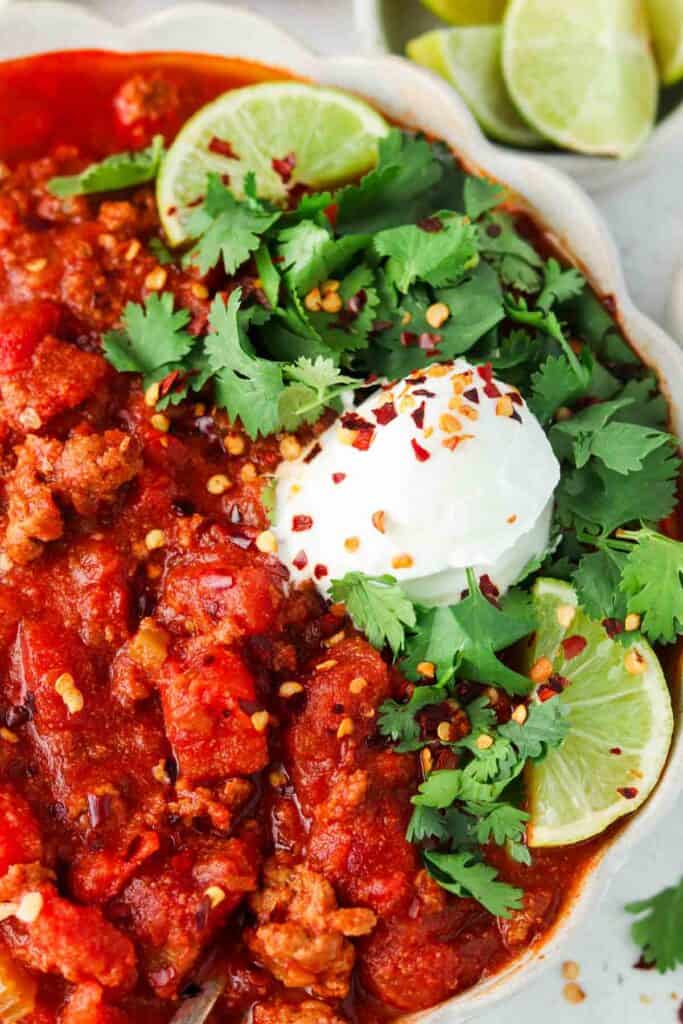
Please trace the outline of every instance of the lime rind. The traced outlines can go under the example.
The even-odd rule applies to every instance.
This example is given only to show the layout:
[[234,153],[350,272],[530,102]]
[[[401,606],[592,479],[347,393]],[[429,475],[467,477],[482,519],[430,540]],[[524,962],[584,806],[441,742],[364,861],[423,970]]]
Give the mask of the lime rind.
[[435,30],[418,37],[407,44],[406,52],[411,59],[443,76],[459,93],[483,129],[491,138],[519,147],[536,147],[544,143],[543,138],[525,123],[512,102],[503,77],[501,63],[502,29],[497,25]]
[[647,0],[648,17],[655,47],[661,80],[666,85],[674,85],[683,78],[683,0]]
[[[556,580],[539,580],[533,591],[540,618],[534,646],[529,655],[531,662],[544,655],[553,662],[553,671],[571,681],[558,698],[567,712],[570,730],[561,747],[550,752],[546,760],[527,769],[530,815],[528,841],[532,848],[573,844],[598,834],[619,818],[636,810],[650,795],[664,768],[673,733],[673,716],[670,695],[660,663],[650,645],[638,638],[629,649],[609,637],[600,622],[590,619],[578,606],[570,626],[562,627],[556,612],[561,605],[576,605],[576,596],[570,585]],[[576,634],[588,640],[583,652],[567,662],[561,640]],[[642,671],[632,674],[625,664],[630,649],[642,658]]]
[[[157,183],[157,199],[161,220],[169,242],[176,246],[187,240],[185,228],[188,211],[205,190],[207,173],[214,172],[224,177],[237,196],[243,194],[245,176],[251,171],[255,172],[259,196],[277,202],[285,201],[288,187],[300,182],[316,189],[325,189],[357,178],[372,168],[377,160],[377,140],[389,131],[389,125],[373,108],[354,96],[331,89],[294,82],[272,82],[231,90],[201,109],[185,124],[164,159]],[[295,153],[296,161],[290,181],[286,184],[271,164],[274,158],[281,159]],[[211,142],[216,138],[228,143],[235,156],[211,150]]]
[[504,12],[506,0],[421,0],[422,4],[435,15],[450,24],[455,25],[480,25],[500,22]]
[[625,158],[634,154],[650,134],[655,120],[658,98],[658,76],[640,0],[613,0],[608,3],[591,0],[575,0],[560,10],[545,0],[510,0],[503,22],[502,66],[507,87],[522,116],[540,133],[562,147],[591,154]]

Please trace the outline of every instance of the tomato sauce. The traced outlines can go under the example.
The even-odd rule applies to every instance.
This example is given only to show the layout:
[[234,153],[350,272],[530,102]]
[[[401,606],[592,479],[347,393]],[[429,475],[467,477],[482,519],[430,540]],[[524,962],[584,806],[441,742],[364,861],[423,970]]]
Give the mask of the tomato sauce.
[[[419,770],[416,756],[395,754],[376,733],[376,709],[389,696],[403,693],[404,680],[311,589],[286,594],[286,571],[259,540],[268,525],[260,495],[281,456],[281,437],[252,442],[222,414],[197,401],[159,415],[133,375],[117,375],[99,353],[102,333],[118,326],[126,301],[141,302],[159,280],[191,314],[191,331],[205,329],[212,292],[225,283],[159,264],[148,243],[160,233],[150,187],[121,195],[56,199],[44,188],[50,176],[78,172],[90,159],[146,142],[160,130],[169,140],[192,112],[225,89],[277,76],[277,72],[237,61],[178,55],[127,56],[89,51],[10,62],[0,68],[0,149],[0,370],[3,546],[0,607],[0,975],[26,1011],[26,1024],[166,1024],[209,974],[225,978],[225,989],[210,1018],[214,1024],[237,1024],[252,1012],[254,1024],[372,1024],[435,1004],[487,977],[549,932],[608,837],[567,849],[535,852],[532,867],[516,866],[501,849],[489,854],[505,879],[525,889],[524,909],[499,922],[473,901],[451,898],[421,871],[417,850],[403,838]],[[254,272],[244,271],[240,284],[255,289]]]

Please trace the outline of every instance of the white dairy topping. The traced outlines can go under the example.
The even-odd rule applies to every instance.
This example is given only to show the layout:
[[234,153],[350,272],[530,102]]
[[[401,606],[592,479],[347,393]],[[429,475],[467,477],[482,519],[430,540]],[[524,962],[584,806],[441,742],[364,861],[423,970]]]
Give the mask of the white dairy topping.
[[456,603],[466,586],[465,569],[473,566],[480,577],[486,573],[501,592],[511,585],[531,558],[542,553],[548,545],[553,495],[561,471],[545,433],[516,390],[460,359],[452,363],[433,366],[379,391],[330,427],[300,459],[280,465],[277,476],[275,529],[281,559],[291,570],[294,583],[313,577],[324,594],[331,580],[355,569],[370,575],[392,574],[413,598],[428,604]]

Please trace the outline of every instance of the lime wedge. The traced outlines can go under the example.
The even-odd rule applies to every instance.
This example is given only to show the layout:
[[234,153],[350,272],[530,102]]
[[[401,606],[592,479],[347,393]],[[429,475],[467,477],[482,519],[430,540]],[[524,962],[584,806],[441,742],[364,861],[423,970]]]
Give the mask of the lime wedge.
[[524,118],[538,131],[560,146],[586,153],[626,157],[632,155],[643,143],[654,125],[658,96],[658,77],[641,0],[610,0],[601,4],[591,0],[577,0],[559,5],[545,0],[510,0],[503,25],[503,73],[512,98]]
[[259,196],[275,201],[283,201],[291,185],[300,184],[322,189],[355,179],[372,168],[377,160],[377,139],[388,132],[388,124],[373,108],[351,95],[334,90],[295,82],[273,82],[232,90],[198,111],[184,126],[167,153],[158,179],[157,198],[161,220],[169,242],[175,246],[186,240],[185,225],[189,208],[205,191],[207,173],[212,171],[228,177],[232,189],[238,195],[242,193],[245,176],[250,171],[255,172]]
[[453,25],[480,25],[499,22],[503,16],[506,0],[421,0],[423,5],[438,17]]
[[543,139],[523,121],[511,100],[502,75],[501,60],[502,29],[496,25],[436,30],[415,38],[407,44],[406,51],[411,59],[443,76],[454,86],[488,135],[501,141],[520,146],[538,146]]
[[664,84],[671,85],[683,78],[683,0],[647,0],[649,20],[659,66],[661,79]]
[[[650,646],[639,638],[629,648],[610,638],[602,625],[578,609],[576,594],[568,583],[543,578],[536,583],[533,594],[540,622],[529,657],[531,665],[543,656],[551,660],[554,673],[569,682],[557,698],[567,710],[570,729],[562,745],[549,753],[544,762],[528,767],[527,782],[531,818],[528,833],[529,846],[542,847],[572,844],[600,833],[619,817],[631,813],[647,799],[663,770],[672,739],[673,715],[669,691],[659,661]],[[545,695],[540,686],[536,695]]]

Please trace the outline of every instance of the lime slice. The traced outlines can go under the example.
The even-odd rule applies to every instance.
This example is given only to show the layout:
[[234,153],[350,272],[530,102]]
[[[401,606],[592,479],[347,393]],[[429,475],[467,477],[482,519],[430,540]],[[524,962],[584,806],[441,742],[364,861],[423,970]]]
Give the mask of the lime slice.
[[[322,189],[355,179],[373,167],[377,158],[377,139],[388,132],[388,124],[374,109],[355,97],[338,91],[295,82],[273,82],[232,90],[198,111],[185,125],[170,148],[162,166],[157,185],[157,200],[163,226],[170,243],[176,245],[186,240],[185,225],[189,206],[205,192],[207,172],[228,176],[231,188],[241,195],[246,174],[252,170],[256,176],[259,196],[275,201],[282,201],[293,184],[302,184]],[[273,166],[273,160],[283,162],[278,171]],[[291,154],[293,166],[287,166]]]
[[479,26],[432,31],[414,39],[407,44],[406,51],[411,59],[443,76],[454,86],[488,135],[503,142],[521,146],[536,146],[542,143],[543,139],[522,120],[511,100],[502,74],[501,61],[502,29],[498,26]]
[[[659,661],[650,646],[639,638],[629,648],[610,638],[602,625],[578,609],[576,594],[568,583],[543,578],[536,583],[533,594],[540,622],[529,657],[532,664],[542,657],[550,658],[555,673],[570,683],[557,698],[568,711],[570,730],[561,747],[551,751],[544,761],[527,769],[527,785],[531,818],[528,833],[529,846],[541,847],[572,844],[600,833],[619,817],[631,813],[648,798],[663,769],[672,739],[673,715],[669,691]],[[576,637],[585,638],[586,646],[576,655],[577,644]],[[574,614],[568,626],[564,624],[574,608]]]
[[421,0],[424,6],[438,17],[453,25],[479,25],[499,22],[503,16],[506,0]]
[[659,66],[661,79],[664,84],[671,85],[683,78],[683,0],[647,0],[649,19]]
[[504,19],[503,36],[503,73],[512,98],[526,120],[537,130],[560,146],[586,153],[626,157],[633,154],[645,141],[654,123],[658,98],[658,77],[641,0],[610,0],[601,4],[591,0],[577,0],[559,5],[543,0],[511,0]]

